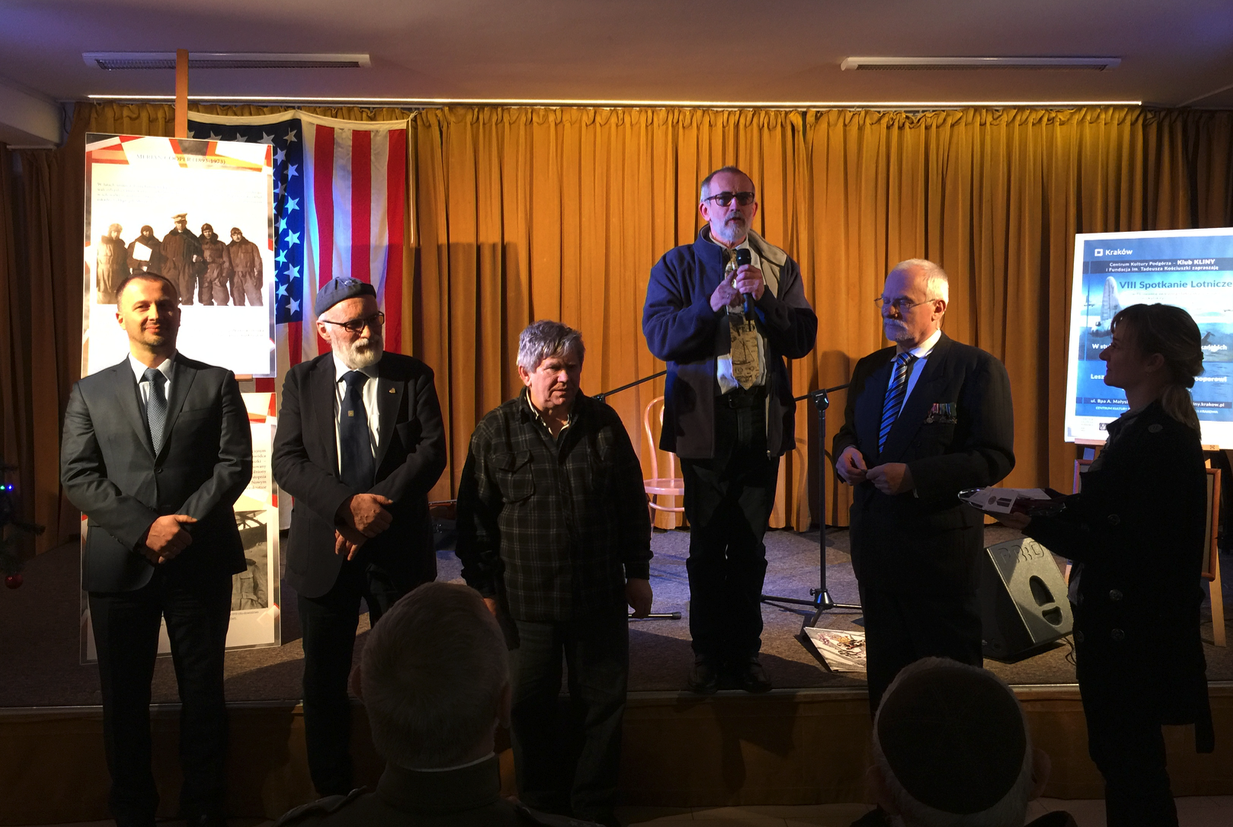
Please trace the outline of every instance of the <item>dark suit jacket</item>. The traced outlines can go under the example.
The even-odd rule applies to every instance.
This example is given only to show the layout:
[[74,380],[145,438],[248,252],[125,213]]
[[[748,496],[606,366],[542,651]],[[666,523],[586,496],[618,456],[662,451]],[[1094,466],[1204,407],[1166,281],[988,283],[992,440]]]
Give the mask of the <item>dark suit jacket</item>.
[[896,348],[889,346],[858,361],[847,396],[845,423],[834,439],[833,454],[836,458],[850,445],[858,446],[868,467],[895,461],[908,464],[916,491],[889,497],[877,491],[870,481],[857,485],[853,495],[850,531],[854,570],[864,584],[883,589],[952,593],[975,590],[978,580],[978,556],[983,544],[982,515],[957,500],[959,490],[993,485],[1003,479],[1014,466],[1012,407],[1008,376],[1002,363],[983,350],[955,342],[942,333],[880,453],[877,446],[885,396]]
[[335,364],[331,352],[295,366],[286,374],[272,458],[274,476],[280,487],[295,498],[289,541],[286,578],[298,593],[310,598],[324,595],[334,584],[344,557],[334,553],[335,513],[347,498],[358,493],[382,494],[392,500],[393,526],[361,547],[359,559],[378,563],[390,573],[403,591],[435,578],[436,562],[426,497],[446,465],[444,430],[432,370],[417,358],[386,352],[378,364],[380,431],[375,459],[376,483],[368,492],[353,491],[339,479],[335,416]]
[[232,506],[248,484],[252,471],[251,433],[245,408],[234,374],[227,370],[175,355],[164,443],[157,457],[153,452],[137,382],[128,360],[77,381],[66,409],[61,452],[61,480],[69,500],[86,514],[88,527],[83,566],[83,589],[94,592],[133,591],[149,583],[154,567],[136,547],[156,517],[173,513],[193,516],[199,521],[187,528],[194,541],[178,556],[164,564],[169,575],[190,576],[196,571],[242,572],[246,564]]

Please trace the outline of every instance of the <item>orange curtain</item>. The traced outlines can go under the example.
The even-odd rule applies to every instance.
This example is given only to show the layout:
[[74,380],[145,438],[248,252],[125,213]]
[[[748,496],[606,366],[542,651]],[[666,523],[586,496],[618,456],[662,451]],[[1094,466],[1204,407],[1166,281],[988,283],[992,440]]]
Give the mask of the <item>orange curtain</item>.
[[[1232,222],[1230,164],[1233,154],[1229,114],[1095,107],[1070,110],[969,110],[920,114],[830,111],[808,113],[807,125],[813,234],[808,239],[820,273],[835,274],[824,305],[818,347],[821,379],[825,385],[845,383],[857,358],[883,345],[878,315],[872,306],[886,272],[899,260],[924,256],[944,266],[951,278],[951,301],[944,328],[953,338],[985,348],[1006,362],[1015,404],[1017,466],[1006,483],[1069,490],[1076,450],[1062,441],[1074,233],[1228,226]],[[829,519],[846,524],[847,489],[837,485],[829,489]],[[828,425],[828,442],[842,420],[841,410]]]
[[[514,367],[517,334],[528,321],[552,316],[582,330],[589,349],[582,381],[587,392],[607,390],[663,369],[646,349],[639,326],[649,268],[670,247],[690,242],[698,230],[697,183],[712,169],[731,162],[750,172],[759,190],[757,230],[800,262],[808,298],[818,312],[820,329],[816,353],[792,365],[796,393],[846,383],[856,359],[883,344],[873,304],[888,268],[906,257],[931,257],[951,273],[952,295],[944,329],[955,338],[987,349],[1007,363],[1015,401],[1017,466],[1008,482],[1068,489],[1075,450],[1061,440],[1074,233],[1233,225],[1233,113],[1109,107],[1066,109],[973,109],[927,112],[451,107],[410,112],[408,236],[413,240],[404,299],[408,350],[435,368],[449,433],[451,465],[433,497],[451,497],[476,420],[519,388]],[[816,519],[816,413],[807,401],[798,407],[798,450],[785,459],[774,525],[803,528]],[[18,237],[52,233],[44,255],[67,259],[81,232],[81,178],[68,175],[81,145],[58,150],[47,210],[24,218],[44,230],[17,228]],[[74,134],[86,131],[171,134],[172,107],[164,105],[89,104],[78,107]],[[49,267],[50,288],[31,270],[27,291],[49,290],[61,324],[79,309],[80,273],[66,261]],[[610,397],[646,462],[652,449],[641,429],[642,408],[663,389],[661,380]],[[53,336],[57,382],[75,375],[80,349],[72,324]],[[828,522],[846,524],[847,495],[827,463]],[[308,109],[352,121],[408,118],[405,110]],[[33,465],[45,481],[55,480],[54,440],[33,441]],[[825,446],[840,424],[845,396],[832,392]],[[67,389],[60,387],[34,413],[46,423]],[[204,107],[200,110],[239,115],[270,112],[270,107]],[[18,319],[10,302],[10,332],[29,323]],[[14,423],[5,408],[5,440]],[[21,181],[16,198],[33,184]]]
[[12,550],[21,559],[52,548],[79,530],[79,514],[60,495],[58,462],[59,426],[72,384],[80,374],[82,262],[79,252],[84,224],[83,199],[85,122],[77,121],[64,147],[56,150],[29,150],[17,152],[16,177],[10,176],[12,154],[0,151],[0,295],[0,330],[4,348],[0,362],[0,425],[3,429],[3,460],[19,469],[8,481],[16,483],[17,520],[45,527],[39,538],[9,529],[6,533],[16,541]]
[[[603,109],[448,108],[421,112],[415,120],[418,230],[415,352],[436,368],[450,436],[451,466],[437,492],[447,497],[465,459],[470,434],[479,417],[521,389],[515,369],[518,333],[532,320],[553,317],[582,331],[588,352],[583,374],[584,390],[594,395],[663,370],[646,348],[641,332],[641,312],[651,265],[670,247],[692,241],[698,228],[697,186],[709,170],[733,162],[749,170],[765,194],[756,222],[767,237],[790,248],[799,230],[796,197],[803,150],[800,114],[783,112]],[[641,427],[643,408],[664,389],[662,379],[610,397],[649,468],[649,445]],[[798,492],[786,486],[789,503]]]

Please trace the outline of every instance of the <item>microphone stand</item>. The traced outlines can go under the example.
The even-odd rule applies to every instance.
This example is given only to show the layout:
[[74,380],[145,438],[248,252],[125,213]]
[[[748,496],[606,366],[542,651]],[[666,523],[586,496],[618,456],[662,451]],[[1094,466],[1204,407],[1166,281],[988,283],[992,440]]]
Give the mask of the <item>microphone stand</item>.
[[[605,401],[607,397],[620,392],[637,386],[665,375],[668,371],[664,370],[618,387],[614,389],[596,394],[593,398],[601,402]],[[644,618],[635,618],[631,615],[629,620],[679,620],[683,617],[680,611],[672,612],[652,612]],[[652,446],[652,450],[656,450],[656,446]]]
[[809,606],[814,608],[813,615],[803,622],[797,637],[810,648],[804,629],[815,626],[822,613],[834,609],[861,609],[859,604],[838,604],[831,598],[827,585],[826,560],[826,454],[825,446],[826,430],[826,412],[830,404],[828,393],[849,388],[847,383],[829,388],[819,389],[795,398],[795,403],[807,398],[813,400],[818,416],[818,453],[820,517],[819,522],[819,586],[810,590],[811,599],[786,597],[764,594],[759,597],[762,602]]
[[640,385],[660,377],[666,375],[667,369],[659,372],[636,380],[611,390],[596,394],[593,398],[602,402],[609,396]]

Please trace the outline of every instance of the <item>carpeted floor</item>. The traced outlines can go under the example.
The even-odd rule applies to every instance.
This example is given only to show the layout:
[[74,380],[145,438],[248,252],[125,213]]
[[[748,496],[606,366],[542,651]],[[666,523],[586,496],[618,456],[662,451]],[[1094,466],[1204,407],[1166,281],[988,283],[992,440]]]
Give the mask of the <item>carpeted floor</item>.
[[[43,554],[27,564],[22,588],[0,592],[0,707],[29,707],[96,705],[100,703],[97,670],[79,663],[79,623],[80,601],[77,545],[68,545]],[[682,620],[646,620],[631,622],[631,691],[673,691],[682,689],[691,658],[688,630],[687,531],[657,532],[653,540],[652,582],[657,612],[681,611]],[[228,653],[226,689],[229,702],[298,700],[303,658],[294,592],[282,585],[282,646]],[[776,688],[861,688],[864,682],[859,676],[827,672],[795,637],[812,608],[765,604],[762,660]],[[806,599],[819,580],[817,533],[798,534],[779,530],[768,535],[767,594]],[[1012,684],[1030,685],[1072,683],[1075,677],[1068,644],[1063,642],[1044,652],[1015,663],[986,662],[988,667]],[[827,583],[832,599],[838,603],[857,603],[857,592],[847,551],[847,531],[828,531]],[[1210,681],[1233,681],[1233,652],[1208,644],[1206,648]],[[157,666],[153,690],[154,702],[177,701],[172,662],[164,657]],[[837,610],[824,614],[818,626],[858,629],[859,611]],[[450,550],[438,552],[440,580],[458,580],[460,566]],[[1006,528],[990,527],[985,540],[991,544],[1018,536]],[[1204,639],[1211,641],[1210,612],[1205,608]],[[1226,584],[1225,605],[1233,611],[1233,585]],[[1227,555],[1222,561],[1233,580],[1233,563]],[[361,643],[367,627],[367,617],[360,618]]]

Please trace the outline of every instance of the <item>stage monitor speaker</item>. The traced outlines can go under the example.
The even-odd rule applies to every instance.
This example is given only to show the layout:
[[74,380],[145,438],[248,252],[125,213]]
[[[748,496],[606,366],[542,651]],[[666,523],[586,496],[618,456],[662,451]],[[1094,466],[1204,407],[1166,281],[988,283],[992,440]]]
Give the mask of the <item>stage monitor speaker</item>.
[[1073,620],[1065,583],[1052,553],[1031,539],[1022,538],[989,546],[982,555],[980,593],[983,653],[987,657],[1002,660],[1014,659],[1053,642],[1072,631]]

